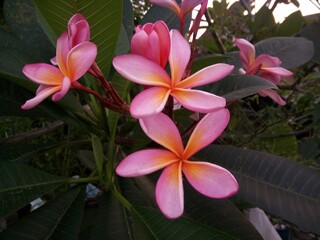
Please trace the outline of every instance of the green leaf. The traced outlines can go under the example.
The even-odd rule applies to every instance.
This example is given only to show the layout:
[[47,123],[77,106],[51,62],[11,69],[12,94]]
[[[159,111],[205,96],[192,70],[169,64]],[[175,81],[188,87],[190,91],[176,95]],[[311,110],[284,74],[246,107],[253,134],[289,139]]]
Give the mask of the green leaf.
[[229,146],[215,145],[210,145],[200,152],[195,156],[199,159],[215,163],[224,167],[231,171],[236,178],[239,184],[239,196],[250,203],[272,214],[297,225],[301,228],[307,231],[311,231],[318,234],[320,233],[320,210],[320,177],[320,173],[312,168],[305,166],[293,161],[266,153],[257,151]]
[[[91,41],[97,44],[98,49],[98,53],[96,61],[106,77],[108,74],[112,59],[114,55],[117,42],[121,27],[122,19],[122,1],[116,0],[94,1],[80,0],[76,1],[68,0],[49,0],[45,1],[39,0],[34,0],[35,3],[43,17],[58,37],[67,29],[67,23],[72,15],[78,12],[83,14],[87,19],[89,23],[91,31]],[[46,33],[50,33],[51,29],[45,29]],[[54,43],[57,39],[53,39]],[[43,24],[44,27],[47,24]]]
[[105,193],[101,196],[95,217],[94,222],[90,231],[90,239],[98,240],[107,239],[113,240],[124,239],[132,239],[129,234],[128,223],[129,220],[122,205],[114,198],[110,192],[109,193]]
[[100,140],[96,135],[92,134],[91,133],[91,138],[92,142],[93,152],[96,165],[98,173],[100,177],[101,178],[102,178],[103,170],[104,157],[103,146]]
[[264,4],[254,16],[254,20],[252,24],[252,27],[251,32],[255,34],[254,35],[255,39],[262,39],[273,36],[273,30],[276,26],[273,14],[271,10],[267,8]]
[[4,2],[3,9],[6,22],[10,25],[12,31],[18,38],[22,40],[27,47],[29,52],[32,52],[32,54],[35,58],[47,61],[54,56],[55,52],[53,47],[49,40],[43,31],[38,21],[36,14],[34,5],[32,0],[26,0],[22,2],[19,0],[6,0]]
[[131,40],[132,35],[134,31],[134,17],[133,8],[132,4],[130,0],[123,0],[123,16],[122,23],[126,31],[129,40],[130,38]]
[[0,161],[0,203],[1,201],[0,210],[0,216],[5,216],[24,206],[39,197],[58,187],[67,182],[66,178],[55,176],[39,170],[30,167],[25,165],[13,163],[8,161]]
[[277,88],[274,84],[264,79],[257,76],[251,75],[230,75],[225,78],[221,80],[211,84],[201,87],[201,89],[215,94],[224,97],[227,101],[231,101],[243,98],[264,90],[264,89]]
[[313,43],[309,40],[305,38],[299,37],[276,37],[270,38],[259,42],[259,43],[255,44],[256,52],[256,56],[262,54],[266,54],[278,57],[282,62],[281,66],[285,68],[291,68],[299,66],[303,64],[312,59],[313,53],[314,55],[314,50]]
[[1,233],[0,238],[1,239],[62,239],[60,240],[78,239],[83,211],[85,195],[83,190],[75,187],[51,200],[46,204],[37,209],[26,216],[14,225]]
[[310,24],[309,24],[303,28],[298,36],[303,37],[308,39],[313,42],[314,48],[314,54],[312,60],[316,62],[316,63],[320,63],[320,41],[319,43],[320,35],[320,23],[318,22],[314,22]]
[[285,19],[280,25],[277,31],[277,35],[280,36],[293,36],[300,31],[302,26],[303,26],[304,20],[304,19],[300,11],[296,11],[285,18]]
[[[162,213],[158,210],[152,208],[135,206],[132,211],[133,215],[133,225],[136,239],[157,239],[161,240],[172,239],[177,239],[182,240],[186,239],[190,240],[207,239],[237,239],[223,232],[218,230],[199,223],[185,217],[180,217],[179,219],[171,220],[164,217]],[[145,231],[149,232],[148,236],[145,235]]]
[[200,194],[189,185],[191,184],[184,184],[185,200],[185,214],[195,220],[202,224],[209,226],[229,234],[234,237],[239,239],[248,240],[250,239],[255,240],[262,239],[258,232],[244,216],[242,212],[230,201],[226,199],[216,199],[208,198]]

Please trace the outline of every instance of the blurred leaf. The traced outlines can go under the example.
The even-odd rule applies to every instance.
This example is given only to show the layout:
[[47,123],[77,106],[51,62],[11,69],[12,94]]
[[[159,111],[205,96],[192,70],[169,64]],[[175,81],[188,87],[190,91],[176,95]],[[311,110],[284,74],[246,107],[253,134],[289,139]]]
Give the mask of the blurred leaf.
[[313,42],[314,48],[314,52],[313,59],[311,59],[317,63],[320,63],[320,41],[319,43],[320,35],[320,23],[318,22],[314,22],[310,24],[309,24],[303,28],[298,36],[303,37],[308,39]]
[[293,36],[300,31],[303,25],[304,21],[304,19],[300,11],[299,10],[295,12],[286,17],[285,19],[280,25],[277,31],[277,36]]
[[17,0],[5,0],[3,5],[3,9],[6,22],[10,25],[12,31],[18,38],[24,42],[28,48],[28,51],[32,52],[32,56],[36,56],[37,59],[47,61],[54,56],[54,49],[52,45],[43,31],[39,23],[35,12],[35,8],[32,0],[23,0],[25,1]]
[[222,55],[206,55],[199,58],[197,58],[192,66],[192,72],[196,72],[208,66],[218,63],[224,62],[229,57]]
[[191,184],[184,184],[185,200],[185,212],[186,216],[190,216],[194,220],[206,225],[227,233],[236,238],[246,240],[257,240],[262,238],[257,231],[249,221],[245,218],[243,214],[233,203],[226,199],[216,199],[208,198],[200,194],[189,185]]
[[254,16],[254,20],[252,24],[252,27],[251,32],[254,33],[254,37],[256,41],[262,39],[269,37],[271,37],[273,34],[274,29],[276,25],[272,11],[267,7],[264,4]]
[[320,233],[320,212],[318,211],[320,208],[320,173],[309,167],[307,167],[293,161],[266,153],[229,146],[215,145],[210,145],[200,152],[196,157],[203,160],[215,163],[226,168],[232,172],[236,178],[239,184],[239,191],[238,196],[252,204],[274,215],[282,218],[297,225],[301,228],[307,231],[311,231],[318,234]]
[[96,135],[92,134],[91,133],[91,138],[92,142],[93,152],[96,165],[98,173],[100,177],[101,179],[102,177],[103,171],[104,155],[103,148],[102,144],[100,140]]
[[[52,28],[56,35],[56,37],[61,35],[67,28],[67,23],[72,15],[78,12],[82,13],[87,19],[89,23],[91,32],[91,41],[97,44],[98,49],[98,53],[96,61],[105,76],[107,76],[110,68],[112,59],[114,55],[116,46],[121,28],[122,16],[122,1],[117,0],[95,1],[80,0],[76,1],[68,0],[49,0],[45,1],[39,0],[33,0],[41,13],[43,18],[46,20],[48,25]],[[50,33],[51,29],[45,29],[45,31]],[[56,38],[51,40],[55,42]],[[42,25],[47,26],[44,22]]]
[[99,201],[99,205],[96,212],[95,216],[94,221],[90,230],[90,238],[95,240],[104,239],[116,240],[121,239],[134,239],[129,235],[128,222],[129,220],[122,205],[114,198],[110,192],[102,195]]
[[281,66],[285,68],[291,68],[299,66],[305,63],[311,59],[314,53],[314,50],[312,42],[305,38],[299,37],[276,37],[270,38],[259,42],[259,43],[255,44],[256,52],[256,56],[262,54],[266,54],[278,57],[282,62]]
[[[223,232],[218,230],[199,223],[185,217],[180,217],[179,219],[171,220],[164,217],[162,213],[158,210],[152,208],[135,206],[132,211],[133,215],[133,223],[135,235],[136,239],[157,239],[161,240],[172,239],[177,239],[181,240],[186,239],[190,240],[207,239],[237,239]],[[149,236],[146,236],[145,231],[149,232]]]
[[8,161],[0,161],[0,203],[1,201],[0,210],[0,216],[5,216],[24,206],[39,197],[58,187],[67,182],[66,178],[55,176],[39,170],[30,167],[25,165],[13,163]]
[[128,53],[130,49],[130,45],[127,32],[126,33],[125,26],[122,24],[121,30],[119,36],[119,37],[116,48],[115,53],[116,51],[116,55],[119,55]]
[[130,38],[131,40],[132,35],[134,31],[134,18],[132,2],[129,0],[123,0],[123,14],[122,24],[124,27],[126,31],[129,40]]
[[203,86],[199,88],[201,89],[213,93],[220,96],[225,97],[228,102],[246,97],[256,93],[262,90],[272,88],[278,88],[274,84],[262,78],[252,75],[229,75],[223,79],[214,83]]
[[26,216],[14,225],[10,227],[0,234],[0,239],[57,239],[61,240],[78,239],[83,212],[85,192],[79,188],[73,188],[59,195],[55,198],[51,200],[46,204],[37,209]]
[[320,155],[320,149],[316,140],[312,138],[304,138],[299,141],[298,151],[299,149],[299,154],[303,156],[301,157],[305,160],[316,159],[316,157]]

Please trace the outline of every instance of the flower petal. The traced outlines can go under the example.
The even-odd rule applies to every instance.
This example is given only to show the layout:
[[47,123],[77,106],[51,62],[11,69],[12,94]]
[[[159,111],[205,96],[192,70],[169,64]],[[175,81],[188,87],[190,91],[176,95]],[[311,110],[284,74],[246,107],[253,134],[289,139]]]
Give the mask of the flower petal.
[[64,76],[58,68],[48,64],[44,63],[37,63],[33,64],[26,64],[22,70],[25,75],[34,82],[39,84],[50,85],[60,85],[62,84],[62,80]]
[[242,38],[236,38],[234,42],[236,46],[240,49],[240,59],[245,69],[247,70],[248,67],[254,62],[255,58],[255,48],[251,43],[246,40]]
[[68,34],[69,33],[65,32],[58,38],[56,46],[56,60],[59,68],[63,74],[64,76],[68,76],[67,60],[67,56],[69,52]]
[[183,152],[183,145],[181,137],[179,132],[176,126],[172,120],[166,115],[160,112],[159,114],[144,118],[140,119],[140,124],[143,130],[148,137],[159,144],[171,151],[178,156],[181,156]]
[[[146,32],[142,30],[137,31],[136,29],[136,33],[132,36],[131,41],[131,51],[134,55],[135,54],[143,56],[146,56],[147,51],[148,47],[148,36]],[[138,29],[138,27],[136,28]]]
[[131,103],[130,108],[130,112],[133,118],[141,118],[146,117],[157,114],[163,110],[168,99],[170,92],[170,90],[166,88],[162,87],[152,87],[145,90],[144,90],[137,95],[135,97]]
[[139,84],[157,86],[170,87],[171,80],[169,76],[165,70],[160,66],[152,61],[144,57],[134,54],[126,54],[124,55],[118,56],[113,59],[113,65],[115,68],[122,76],[131,81]]
[[160,65],[161,65],[160,58],[161,53],[160,44],[160,40],[158,34],[154,31],[153,31],[149,34],[148,43],[148,50],[146,54],[146,57],[151,60],[155,62]]
[[44,100],[49,96],[54,93],[60,90],[61,87],[59,86],[55,86],[51,87],[51,86],[49,87],[41,87],[43,88],[39,91],[37,91],[37,93],[35,97],[25,102],[26,103],[21,106],[22,109],[26,110],[30,109],[34,107],[40,103]]
[[231,73],[234,68],[234,66],[232,65],[220,63],[221,64],[217,64],[209,66],[195,73],[189,77],[178,83],[176,87],[181,88],[190,88],[203,85],[210,83],[215,82],[223,78],[229,74],[230,73]]
[[143,150],[133,153],[129,155],[120,162],[116,169],[116,173],[120,176],[125,177],[135,177],[145,175],[154,172],[167,166],[179,160],[172,152],[166,150],[156,149],[146,149],[148,150]]
[[65,96],[69,89],[71,85],[71,82],[69,78],[68,77],[64,77],[62,83],[62,85],[60,91],[59,91],[52,96],[52,100],[54,101],[58,101],[62,99]]
[[193,10],[195,7],[205,1],[203,0],[183,0],[181,4],[181,13],[180,13],[182,17],[183,17]]
[[170,35],[169,30],[166,24],[162,21],[157,21],[154,25],[154,31],[156,31],[159,37],[160,41],[161,56],[160,57],[160,65],[163,67],[165,67],[168,61],[169,56],[170,52]]
[[68,31],[70,40],[69,41],[69,45],[70,49],[78,44],[82,42],[89,41],[90,37],[90,28],[88,23],[85,17],[79,13],[75,13],[70,19],[68,23]]
[[282,77],[288,77],[293,75],[294,74],[290,71],[284,68],[280,67],[261,67],[261,70],[267,72],[272,73],[278,75]]
[[170,165],[165,168],[162,173],[156,185],[156,200],[159,207],[162,212],[167,218],[171,219],[180,217],[183,213],[184,209],[184,197],[182,177],[181,170],[181,161]]
[[171,10],[177,14],[178,16],[180,12],[180,7],[175,0],[150,0],[150,4],[151,3],[164,7],[165,7]]
[[182,170],[185,176],[191,185],[198,191],[202,194],[208,197],[213,198],[226,198],[231,196],[237,193],[239,187],[237,182],[233,175],[227,170],[217,165],[211,163],[203,162],[198,162],[184,161],[182,165]]
[[280,105],[282,105],[282,106],[286,104],[286,103],[274,90],[270,89],[265,89],[267,90],[264,90],[258,93],[263,97],[266,97],[267,96],[271,98],[273,100]]
[[191,52],[189,44],[180,33],[180,32],[174,29],[170,31],[171,41],[171,48],[169,58],[170,67],[171,71],[171,75],[173,86],[175,86],[182,78],[185,72],[186,67],[190,59],[190,56]]
[[171,93],[171,94],[181,105],[190,110],[201,113],[207,113],[213,111],[218,108],[223,108],[226,104],[226,100],[222,97],[217,96],[213,94],[205,92],[200,90],[188,89],[184,89],[178,88],[180,89],[174,89]]
[[281,62],[279,58],[278,57],[274,57],[266,54],[260,54],[255,60],[255,64],[257,65],[261,65],[261,67],[277,67],[281,65]]
[[228,109],[224,108],[207,114],[200,120],[190,137],[184,152],[183,157],[184,159],[188,159],[201,149],[212,143],[215,139],[219,137],[224,130],[228,124],[230,116]]
[[71,82],[78,80],[81,77],[88,71],[94,62],[97,55],[97,48],[95,44],[90,42],[83,42],[71,49],[67,57],[67,64],[69,75],[65,75],[70,78]]

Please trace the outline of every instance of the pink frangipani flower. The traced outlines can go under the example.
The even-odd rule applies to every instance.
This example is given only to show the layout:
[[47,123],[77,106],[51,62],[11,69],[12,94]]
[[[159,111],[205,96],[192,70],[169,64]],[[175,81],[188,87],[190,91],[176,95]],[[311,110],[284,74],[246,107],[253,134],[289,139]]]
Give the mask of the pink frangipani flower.
[[131,53],[143,56],[156,63],[163,67],[165,67],[168,61],[169,54],[170,50],[170,37],[169,30],[166,24],[162,21],[158,21],[154,24],[148,23],[142,26],[137,26],[135,30],[135,34],[133,36],[131,40]]
[[[70,19],[68,23],[68,43],[69,49],[71,49],[77,45],[83,42],[88,42],[90,39],[90,28],[89,24],[86,19],[82,14],[78,13],[75,13]],[[53,65],[57,65],[57,61],[55,57],[50,60]]]
[[164,168],[156,185],[156,200],[160,209],[167,218],[177,218],[183,214],[184,208],[183,174],[191,185],[199,192],[204,195],[211,198],[226,198],[235,194],[238,190],[238,185],[236,180],[229,171],[217,165],[211,163],[189,160],[194,154],[211,143],[223,132],[229,121],[229,111],[224,108],[205,115],[196,127],[190,137],[186,147],[184,147],[180,134],[176,126],[168,116],[162,113],[145,118],[140,119],[140,125],[148,137],[162,146],[167,149],[149,149],[143,150],[133,153],[122,160],[115,170],[117,174],[124,177],[135,177],[148,174]]
[[184,79],[183,79],[185,70],[190,58],[190,47],[188,43],[177,30],[170,30],[171,42],[171,48],[169,58],[169,63],[171,71],[171,78],[162,67],[142,56],[134,54],[127,54],[115,57],[113,60],[113,65],[118,72],[124,77],[133,82],[149,86],[151,86],[138,94],[133,100],[130,106],[131,115],[136,118],[146,117],[160,112],[163,110],[170,95],[180,104],[186,108],[195,112],[206,113],[210,112],[216,109],[225,107],[226,102],[224,98],[203,91],[191,89],[192,88],[217,81],[228,75],[233,69],[233,65],[223,64],[217,64],[209,66]]
[[69,50],[68,33],[64,32],[57,40],[56,53],[56,59],[58,67],[53,66],[49,64],[43,63],[28,64],[24,66],[23,70],[22,70],[25,75],[34,82],[40,84],[40,85],[36,92],[36,97],[29,100],[22,106],[22,109],[30,109],[37,105],[49,96],[53,94],[52,99],[53,101],[57,101],[64,97],[68,90],[73,87],[73,83],[85,74],[89,69],[95,60],[97,53],[97,48],[95,44],[90,42],[81,42]]
[[[256,75],[269,81],[277,85],[280,83],[282,77],[287,77],[292,76],[293,73],[284,68],[280,67],[281,63],[280,59],[266,54],[262,54],[257,57],[255,55],[255,47],[251,43],[246,40],[241,38],[237,38],[234,42],[236,46],[240,49],[240,59],[242,63],[244,69],[240,69],[239,72],[243,74],[252,75]],[[267,89],[258,93],[263,97],[268,96],[280,105],[285,105],[285,101],[274,91],[271,89]]]

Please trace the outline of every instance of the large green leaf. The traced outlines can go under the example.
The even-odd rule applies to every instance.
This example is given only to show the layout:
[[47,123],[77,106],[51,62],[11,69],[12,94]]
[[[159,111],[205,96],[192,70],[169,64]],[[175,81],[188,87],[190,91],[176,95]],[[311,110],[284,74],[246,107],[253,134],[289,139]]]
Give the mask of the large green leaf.
[[106,239],[114,240],[123,239],[132,239],[129,234],[128,223],[130,221],[124,210],[123,206],[114,198],[110,192],[104,194],[101,196],[94,220],[94,221],[90,230],[89,238],[93,240]]
[[264,89],[277,88],[274,84],[264,79],[257,76],[251,75],[230,75],[225,78],[221,80],[211,84],[206,85],[201,87],[201,89],[215,94],[224,97],[227,101],[231,101],[243,98],[264,90]]
[[54,49],[52,45],[43,31],[38,21],[36,14],[34,5],[32,0],[27,0],[23,1],[19,0],[5,0],[4,3],[3,8],[5,19],[11,28],[11,30],[24,44],[36,59],[47,61],[54,56]]
[[[62,32],[66,31],[68,21],[72,15],[78,12],[82,13],[87,19],[89,23],[91,31],[91,41],[97,44],[98,50],[97,62],[103,73],[107,76],[110,68],[112,59],[114,55],[117,42],[121,27],[122,19],[122,1],[116,0],[94,1],[80,0],[76,1],[68,0],[49,0],[45,1],[41,0],[34,0],[35,3],[42,15],[42,20],[45,19],[47,23],[52,29],[44,29],[49,35],[52,30],[56,33],[56,37],[62,34]],[[42,25],[46,27],[46,24]]]
[[[133,210],[133,225],[135,232],[135,237],[140,240],[147,239],[152,236],[151,240],[152,239],[157,239],[161,240],[174,239],[184,240],[186,239],[190,240],[207,239],[217,239],[221,240],[226,239],[237,239],[223,232],[218,230],[199,223],[193,220],[183,217],[174,220],[170,220],[164,217],[162,213],[158,210],[152,208],[135,206]],[[144,225],[145,229],[149,231],[149,235],[147,238],[144,231],[140,235],[142,227],[141,224]]]
[[319,22],[316,22],[309,24],[303,28],[299,35],[299,36],[304,37],[312,41],[314,45],[314,52],[313,61],[320,63],[320,44],[319,40],[320,36],[320,24]]
[[277,31],[277,35],[280,36],[293,36],[300,31],[302,26],[303,26],[304,20],[301,11],[296,11],[285,18],[285,19],[280,25]]
[[80,229],[83,212],[85,195],[83,189],[75,187],[51,200],[43,206],[37,209],[0,234],[0,239],[59,239],[64,240],[78,239],[78,236]]
[[47,173],[30,167],[25,165],[13,163],[8,161],[0,161],[0,216],[5,216],[24,206],[35,199],[58,187],[67,182],[67,179],[62,177],[52,175]]
[[285,68],[291,68],[296,67],[303,64],[312,59],[314,51],[313,43],[309,40],[305,38],[301,37],[276,37],[270,38],[259,42],[259,43],[255,44],[256,51],[256,55],[265,54],[278,57],[282,62],[281,66]]
[[239,196],[252,204],[261,208],[270,213],[280,217],[297,225],[305,230],[314,232],[318,234],[320,233],[320,174],[319,172],[311,168],[278,156],[274,156],[270,154],[247,149],[239,148],[230,146],[210,145],[198,154],[196,158],[208,161],[213,162],[226,168],[234,174],[239,183]]

